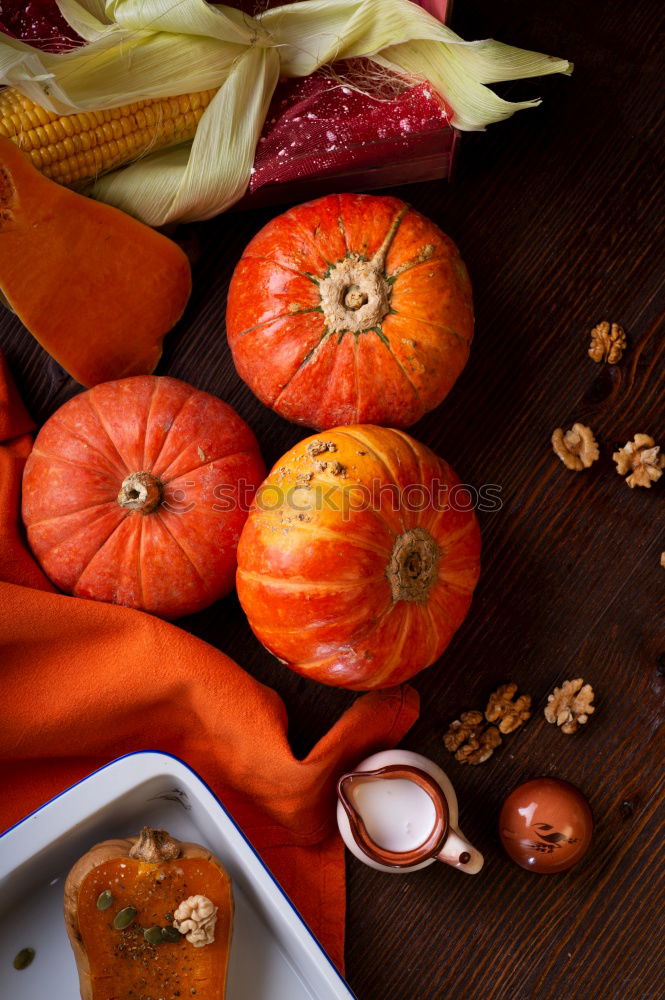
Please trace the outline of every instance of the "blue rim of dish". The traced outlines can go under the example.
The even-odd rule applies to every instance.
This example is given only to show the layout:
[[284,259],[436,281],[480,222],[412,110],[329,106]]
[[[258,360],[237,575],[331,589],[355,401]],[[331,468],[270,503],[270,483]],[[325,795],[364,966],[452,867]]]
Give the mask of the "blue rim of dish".
[[118,757],[80,779],[72,785],[62,791],[9,827],[0,834],[0,841],[8,834],[39,813],[70,791],[123,760],[136,756],[154,755],[174,760],[195,777],[207,790],[243,840],[302,925],[338,979],[344,986],[353,1000],[359,1000],[341,974],[302,916],[280,884],[274,876],[250,841],[209,785],[188,763],[175,755],[164,751],[154,750],[132,751]]

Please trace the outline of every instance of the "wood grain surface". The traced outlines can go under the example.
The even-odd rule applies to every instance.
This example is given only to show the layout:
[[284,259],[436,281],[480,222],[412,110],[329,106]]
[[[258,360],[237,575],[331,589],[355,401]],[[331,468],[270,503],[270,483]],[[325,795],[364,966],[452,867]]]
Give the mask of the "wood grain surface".
[[[426,183],[396,190],[458,241],[476,289],[477,334],[468,366],[444,404],[413,428],[413,434],[438,451],[470,484],[499,484],[502,510],[482,515],[483,572],[469,617],[440,662],[414,680],[422,699],[422,716],[404,743],[443,764],[458,789],[463,830],[486,857],[485,870],[471,878],[438,864],[409,877],[387,876],[348,860],[348,980],[361,1000],[596,1000],[658,1000],[665,995],[665,788],[663,719],[665,690],[665,571],[658,562],[665,547],[665,478],[651,490],[629,489],[615,471],[610,452],[638,432],[650,433],[665,446],[665,338],[663,332],[663,236],[662,3],[657,0],[533,0],[458,0],[452,24],[466,38],[493,37],[574,60],[574,76],[502,85],[500,93],[513,99],[542,95],[544,105],[463,140],[455,183]],[[255,429],[269,464],[304,434],[260,405],[235,374],[224,335],[225,297],[232,270],[245,244],[275,210],[231,214],[180,232],[197,254],[193,295],[184,319],[169,337],[160,370],[228,400]],[[563,876],[524,873],[501,852],[496,828],[499,805],[514,784],[541,773],[571,780],[588,795],[597,823],[590,855]],[[292,744],[303,755],[354,696],[291,675],[258,646],[233,596],[180,624],[219,647],[280,692],[288,706]],[[464,709],[483,706],[493,688],[509,679],[534,696],[534,716],[489,762],[474,768],[457,764],[441,745],[445,726]],[[34,417],[41,422],[78,389],[8,313],[0,318],[0,341]],[[545,722],[541,711],[554,684],[582,675],[596,690],[597,710],[585,730],[570,738]],[[551,431],[579,420],[591,424],[600,441],[602,459],[583,474],[568,472],[550,450]],[[605,318],[626,328],[630,346],[618,367],[596,366],[587,355],[588,331]]]

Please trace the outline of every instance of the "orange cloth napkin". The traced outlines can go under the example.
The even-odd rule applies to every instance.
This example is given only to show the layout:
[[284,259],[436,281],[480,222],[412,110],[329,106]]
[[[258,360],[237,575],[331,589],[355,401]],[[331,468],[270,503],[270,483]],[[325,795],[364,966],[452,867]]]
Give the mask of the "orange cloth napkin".
[[3,709],[0,731],[0,829],[4,829],[57,793],[115,757],[136,750],[163,750],[184,759],[207,781],[249,837],[340,970],[343,966],[345,891],[343,846],[334,826],[335,780],[367,754],[398,743],[418,715],[418,695],[409,686],[360,696],[303,761],[295,760],[287,739],[287,715],[277,692],[259,683],[223,653],[173,625],[131,609],[64,596],[56,592],[32,558],[23,538],[19,512],[20,476],[32,442],[32,423],[16,392],[0,354],[0,525],[0,679]]

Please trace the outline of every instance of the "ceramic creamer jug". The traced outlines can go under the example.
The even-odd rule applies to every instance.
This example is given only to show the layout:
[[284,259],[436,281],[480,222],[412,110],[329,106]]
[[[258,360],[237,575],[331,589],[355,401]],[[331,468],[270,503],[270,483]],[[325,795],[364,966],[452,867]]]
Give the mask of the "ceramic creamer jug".
[[452,784],[440,767],[426,757],[409,751],[391,750],[378,753],[363,760],[354,771],[342,775],[338,782],[337,821],[343,840],[351,852],[363,862],[378,870],[394,873],[406,873],[423,868],[439,860],[469,874],[479,873],[483,865],[483,856],[465,839],[458,826],[458,803]]

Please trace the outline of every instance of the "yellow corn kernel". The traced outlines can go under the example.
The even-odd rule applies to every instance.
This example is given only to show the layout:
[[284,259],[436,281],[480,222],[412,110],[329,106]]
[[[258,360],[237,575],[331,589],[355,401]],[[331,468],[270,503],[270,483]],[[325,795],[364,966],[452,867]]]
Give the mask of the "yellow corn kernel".
[[0,92],[0,135],[9,138],[29,155],[35,167],[47,176],[64,185],[80,185],[145,154],[192,138],[202,115],[216,91],[210,90],[163,99],[143,100],[118,108],[61,115],[38,106],[12,88],[6,88]]

